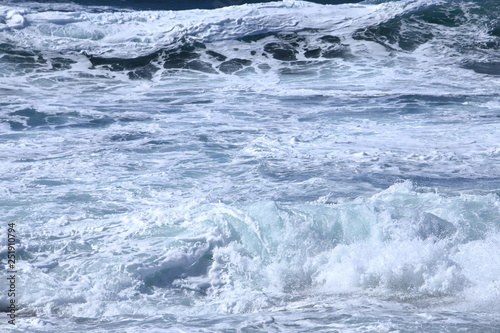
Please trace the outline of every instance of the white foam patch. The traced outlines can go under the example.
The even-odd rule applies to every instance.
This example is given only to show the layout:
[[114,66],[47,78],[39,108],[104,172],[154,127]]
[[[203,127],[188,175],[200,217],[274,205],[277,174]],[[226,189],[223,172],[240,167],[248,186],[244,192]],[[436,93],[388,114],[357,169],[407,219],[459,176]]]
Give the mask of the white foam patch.
[[[320,296],[335,297],[352,293],[381,297],[397,297],[422,304],[434,305],[436,296],[453,298],[456,309],[460,308],[464,298],[485,311],[498,300],[496,272],[491,270],[500,259],[491,246],[497,241],[499,230],[495,220],[500,206],[496,195],[449,197],[433,193],[419,192],[408,183],[401,183],[372,197],[345,201],[335,204],[287,205],[265,202],[234,206],[191,202],[173,209],[161,209],[161,199],[155,205],[128,213],[97,220],[86,217],[51,221],[39,226],[30,225],[31,235],[26,248],[32,258],[19,266],[23,292],[19,300],[25,311],[34,311],[39,314],[92,317],[153,314],[185,312],[193,314],[220,312],[242,313],[283,306],[293,300]],[[454,229],[444,233],[432,223],[451,224]],[[48,234],[58,237],[49,241],[44,238]]]
[[[27,27],[19,23],[15,27],[21,30],[14,33],[20,45],[41,50],[62,51],[71,51],[87,50],[97,54],[104,54],[111,57],[130,57],[144,55],[170,45],[181,37],[191,37],[202,42],[213,42],[233,39],[249,35],[269,32],[298,31],[305,28],[325,29],[341,35],[360,27],[381,22],[408,9],[412,4],[363,5],[326,6],[300,1],[286,1],[261,4],[245,5],[229,7],[213,10],[122,12],[96,13],[74,12],[27,12],[24,16],[31,24]],[[317,17],[323,17],[323,21],[318,21]]]
[[466,301],[455,307],[459,309],[467,311],[477,311],[496,312],[499,310],[500,290],[500,284],[498,268],[500,264],[500,251],[498,248],[499,234],[493,231],[486,239],[477,240],[458,246],[456,253],[453,255],[453,259],[461,266],[464,273],[469,279],[469,288],[465,289]]

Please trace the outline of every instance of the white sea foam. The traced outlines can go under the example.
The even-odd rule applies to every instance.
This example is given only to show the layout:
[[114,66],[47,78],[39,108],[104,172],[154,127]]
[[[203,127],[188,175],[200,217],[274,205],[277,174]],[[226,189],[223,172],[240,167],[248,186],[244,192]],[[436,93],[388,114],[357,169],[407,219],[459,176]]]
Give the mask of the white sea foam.
[[[56,51],[73,51],[88,50],[97,54],[105,54],[111,57],[124,57],[128,58],[147,54],[172,44],[180,38],[190,37],[203,42],[213,42],[231,40],[254,34],[271,32],[298,31],[309,28],[321,29],[342,36],[351,33],[358,28],[383,22],[397,15],[435,2],[421,0],[377,5],[347,5],[327,6],[301,1],[287,1],[228,7],[215,10],[118,12],[105,12],[99,13],[79,12],[80,7],[75,6],[75,12],[42,11],[25,9],[20,11],[13,11],[5,7],[0,7],[13,20],[9,27],[17,29],[10,34],[21,45],[31,48]],[[29,26],[15,22],[30,22]]]
[[[304,297],[340,297],[346,294],[361,293],[365,295],[391,298],[398,295],[408,302],[415,302],[435,306],[435,296],[448,296],[455,300],[457,309],[481,308],[485,311],[497,311],[494,305],[499,296],[495,270],[500,258],[494,246],[499,234],[497,221],[500,205],[497,197],[492,195],[448,197],[436,193],[419,191],[408,182],[396,185],[372,197],[327,204],[280,205],[272,202],[263,202],[237,205],[194,203],[167,209],[137,209],[117,218],[100,219],[100,223],[71,220],[61,223],[54,221],[32,228],[30,240],[25,238],[26,250],[37,255],[19,267],[23,273],[21,302],[27,311],[35,311],[40,314],[93,317],[172,313],[248,312],[283,306],[294,298],[307,303]],[[447,234],[422,232],[429,223],[429,215],[455,228]],[[47,240],[47,234],[58,237]]]
[[[491,61],[496,48],[471,48],[459,53],[469,29],[486,43],[492,41],[482,25],[443,26],[422,24],[436,36],[408,51],[397,44],[353,37],[354,33],[408,13],[418,13],[443,2],[417,0],[384,3],[330,6],[294,1],[238,6],[208,11],[138,12],[104,9],[88,11],[74,4],[0,7],[0,39],[4,53],[0,59],[0,214],[19,226],[20,330],[39,332],[93,331],[133,332],[245,330],[290,332],[318,329],[385,332],[390,330],[439,331],[443,322],[453,328],[495,332],[499,301],[499,181],[498,78],[463,66],[468,61]],[[214,72],[164,66],[169,52],[181,52],[182,48],[199,47],[196,59],[210,64]],[[284,41],[297,43],[295,60],[281,60],[263,52],[267,45]],[[334,58],[307,58],[306,52],[325,46],[324,36],[346,53]],[[248,67],[226,72],[220,70],[221,62],[205,51],[252,62]],[[121,69],[128,60],[152,54],[136,67]],[[136,78],[129,73],[153,65],[150,76]],[[7,300],[0,294],[0,306]]]

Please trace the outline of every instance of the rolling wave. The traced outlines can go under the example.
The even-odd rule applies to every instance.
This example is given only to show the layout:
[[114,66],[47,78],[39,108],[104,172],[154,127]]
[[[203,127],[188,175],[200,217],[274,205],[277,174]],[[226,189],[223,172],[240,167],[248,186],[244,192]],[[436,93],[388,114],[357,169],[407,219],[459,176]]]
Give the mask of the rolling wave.
[[459,1],[430,1],[420,0],[383,3],[378,5],[346,5],[326,7],[317,4],[295,1],[248,5],[209,11],[157,12],[106,12],[102,13],[62,12],[46,12],[26,9],[10,10],[4,7],[0,27],[2,40],[0,61],[5,64],[3,75],[49,71],[72,68],[74,64],[87,61],[87,69],[101,69],[113,72],[123,72],[131,79],[150,79],[159,71],[185,70],[213,74],[233,74],[264,73],[272,68],[282,73],[303,72],[305,68],[351,61],[366,58],[366,52],[378,52],[375,44],[380,45],[386,50],[378,55],[383,58],[430,49],[434,54],[426,54],[431,58],[451,61],[462,67],[482,74],[497,75],[497,57],[500,46],[496,17],[498,13],[489,2]]
[[[60,286],[45,280],[45,288],[39,290],[40,274],[28,273],[24,276],[26,292],[25,300],[31,308],[71,316],[78,312],[85,317],[94,317],[113,312],[125,298],[134,309],[133,314],[162,314],[166,305],[175,312],[178,307],[190,313],[243,313],[284,306],[294,297],[300,299],[301,295],[338,295],[363,294],[396,297],[425,306],[431,306],[437,297],[444,297],[443,303],[454,299],[456,309],[465,308],[486,311],[498,311],[498,264],[500,257],[497,247],[489,247],[498,241],[499,230],[497,220],[499,205],[498,197],[491,195],[470,195],[459,197],[448,197],[414,187],[409,181],[393,186],[369,198],[292,205],[266,201],[234,205],[200,202],[149,213],[137,211],[112,224],[100,220],[99,225],[79,228],[62,218],[52,226],[58,230],[58,238],[47,240],[44,235],[35,232],[23,252],[28,259],[22,265],[35,267],[67,281]],[[76,288],[71,282],[70,276],[92,276],[92,281],[80,281]],[[94,307],[82,308],[91,299]],[[192,303],[192,309],[186,310],[184,302]]]

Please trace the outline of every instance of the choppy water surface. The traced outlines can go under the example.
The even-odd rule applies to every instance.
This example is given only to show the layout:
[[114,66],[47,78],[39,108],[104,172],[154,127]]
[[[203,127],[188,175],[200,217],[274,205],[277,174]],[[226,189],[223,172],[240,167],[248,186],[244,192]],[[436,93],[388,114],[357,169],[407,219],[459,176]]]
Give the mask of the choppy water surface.
[[[20,308],[16,332],[499,332],[500,290],[500,102],[500,30],[498,1],[454,1],[404,0],[333,4],[292,1],[255,3],[204,9],[149,7],[131,2],[98,5],[91,2],[5,1],[0,7],[0,211],[3,223],[15,222],[18,230],[18,282]],[[6,244],[2,244],[2,264],[7,258]],[[6,304],[6,293],[0,294],[0,303]],[[12,329],[3,318],[1,327]]]

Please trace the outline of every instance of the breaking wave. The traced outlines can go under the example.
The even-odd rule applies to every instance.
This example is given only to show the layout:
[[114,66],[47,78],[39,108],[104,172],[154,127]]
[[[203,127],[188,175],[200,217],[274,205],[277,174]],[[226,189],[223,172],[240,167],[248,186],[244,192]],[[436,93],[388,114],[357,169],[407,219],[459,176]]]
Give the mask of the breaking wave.
[[[499,42],[496,6],[486,1],[407,1],[376,4],[326,6],[300,1],[273,2],[264,4],[240,6],[207,11],[124,12],[108,11],[96,13],[84,13],[76,11],[46,12],[33,9],[0,9],[0,28],[2,32],[1,61],[4,65],[3,75],[64,70],[86,67],[91,74],[96,69],[111,72],[122,72],[130,79],[151,79],[158,72],[168,75],[178,71],[191,71],[212,74],[234,74],[265,73],[272,69],[283,74],[317,71],[319,67],[359,61],[368,57],[373,62],[418,51],[433,60],[453,62],[459,67],[483,74],[497,75]],[[376,45],[381,45],[385,51],[380,51]]]

